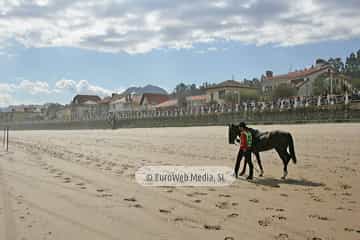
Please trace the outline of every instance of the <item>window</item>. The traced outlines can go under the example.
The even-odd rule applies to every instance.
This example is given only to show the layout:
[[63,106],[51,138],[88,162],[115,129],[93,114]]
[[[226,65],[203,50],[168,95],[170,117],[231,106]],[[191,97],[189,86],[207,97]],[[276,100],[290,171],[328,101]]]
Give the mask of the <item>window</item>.
[[222,90],[218,92],[219,96],[219,99],[225,99],[225,90]]

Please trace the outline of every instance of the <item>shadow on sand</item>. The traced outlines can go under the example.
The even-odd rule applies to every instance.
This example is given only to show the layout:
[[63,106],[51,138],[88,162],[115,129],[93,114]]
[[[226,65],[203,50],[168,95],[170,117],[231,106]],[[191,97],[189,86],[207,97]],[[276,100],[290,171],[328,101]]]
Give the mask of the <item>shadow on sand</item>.
[[285,180],[268,177],[269,178],[256,178],[251,182],[257,185],[262,185],[267,186],[274,187],[278,188],[282,184],[294,185],[299,186],[318,187],[325,186],[325,184],[318,182],[314,182],[309,180],[303,179],[287,179]]

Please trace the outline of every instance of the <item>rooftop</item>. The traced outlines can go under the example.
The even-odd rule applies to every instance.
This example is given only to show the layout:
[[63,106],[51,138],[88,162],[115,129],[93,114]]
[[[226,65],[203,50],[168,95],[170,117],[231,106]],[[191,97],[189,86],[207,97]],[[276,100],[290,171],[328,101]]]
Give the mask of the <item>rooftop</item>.
[[172,107],[176,107],[178,103],[178,100],[176,99],[171,99],[169,100],[168,100],[157,105],[156,104],[156,108],[163,108]]
[[148,104],[153,105],[157,105],[170,99],[168,95],[160,94],[148,93],[144,93],[141,98],[140,103],[141,106],[146,98],[148,102]]
[[267,76],[263,79],[273,81],[289,80],[293,80],[301,78],[304,78],[320,71],[322,71],[330,68],[330,66],[328,65],[322,65],[324,66],[317,67],[313,67],[306,69],[306,68],[302,70],[298,71],[290,72],[286,74],[271,76]]
[[75,104],[82,104],[89,101],[95,102],[97,103],[101,101],[101,98],[99,96],[95,95],[76,95],[73,99],[72,103]]
[[190,96],[186,97],[186,100],[189,101],[200,101],[207,100],[207,95],[198,95],[194,96]]

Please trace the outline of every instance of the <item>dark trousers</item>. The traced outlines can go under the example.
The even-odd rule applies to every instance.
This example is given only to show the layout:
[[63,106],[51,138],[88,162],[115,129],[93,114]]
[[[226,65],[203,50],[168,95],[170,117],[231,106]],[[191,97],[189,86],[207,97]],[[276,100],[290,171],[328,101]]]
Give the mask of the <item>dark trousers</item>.
[[239,150],[237,157],[237,158],[234,171],[237,178],[238,174],[238,173],[240,166],[240,165],[243,155],[245,158],[246,163],[249,165],[250,172],[249,173],[249,177],[253,178],[253,166],[251,158],[251,150],[243,151],[245,150]]

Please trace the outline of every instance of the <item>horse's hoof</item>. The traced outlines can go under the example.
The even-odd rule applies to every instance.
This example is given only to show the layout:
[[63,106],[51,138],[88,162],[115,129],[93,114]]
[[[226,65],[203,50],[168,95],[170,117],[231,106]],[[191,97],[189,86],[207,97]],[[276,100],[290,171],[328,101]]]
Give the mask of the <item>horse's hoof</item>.
[[253,180],[253,177],[251,176],[249,176],[245,179],[249,180]]
[[242,172],[238,175],[242,176],[246,173],[244,172]]
[[281,178],[282,180],[286,180],[286,177],[282,176]]
[[260,174],[259,177],[263,177],[263,174]]

